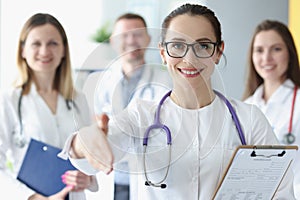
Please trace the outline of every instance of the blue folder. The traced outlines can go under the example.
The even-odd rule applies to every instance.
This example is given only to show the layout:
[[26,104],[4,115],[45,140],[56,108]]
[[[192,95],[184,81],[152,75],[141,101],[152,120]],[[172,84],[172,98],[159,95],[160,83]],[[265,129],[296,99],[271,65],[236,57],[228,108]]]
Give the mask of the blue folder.
[[62,181],[61,177],[66,171],[71,170],[76,170],[76,168],[71,164],[69,160],[64,160],[56,155],[62,150],[55,147],[37,140],[31,139],[30,143],[23,161],[22,165],[18,174],[17,179],[23,183],[36,192],[45,196],[49,196],[58,192],[63,189],[66,185]]

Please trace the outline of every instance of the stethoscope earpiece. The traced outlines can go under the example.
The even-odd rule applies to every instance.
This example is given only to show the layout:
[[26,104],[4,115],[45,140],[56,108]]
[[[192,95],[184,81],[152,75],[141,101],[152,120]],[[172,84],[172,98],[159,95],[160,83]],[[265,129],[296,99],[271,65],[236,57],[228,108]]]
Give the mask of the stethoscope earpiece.
[[164,189],[168,186],[165,184],[154,184],[150,182],[152,181],[145,181],[145,185],[148,186],[161,187],[159,188]]

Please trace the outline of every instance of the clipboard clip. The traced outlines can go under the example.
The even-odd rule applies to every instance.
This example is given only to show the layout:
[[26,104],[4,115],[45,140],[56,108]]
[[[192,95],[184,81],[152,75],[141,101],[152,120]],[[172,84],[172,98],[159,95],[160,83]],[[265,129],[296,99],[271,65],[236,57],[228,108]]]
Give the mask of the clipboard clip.
[[261,157],[265,157],[268,158],[276,156],[279,157],[283,157],[285,155],[286,151],[284,150],[280,153],[276,154],[266,155],[261,155],[263,154],[259,155],[260,154],[257,155],[255,151],[254,149],[250,155],[252,157],[259,157],[257,156]]

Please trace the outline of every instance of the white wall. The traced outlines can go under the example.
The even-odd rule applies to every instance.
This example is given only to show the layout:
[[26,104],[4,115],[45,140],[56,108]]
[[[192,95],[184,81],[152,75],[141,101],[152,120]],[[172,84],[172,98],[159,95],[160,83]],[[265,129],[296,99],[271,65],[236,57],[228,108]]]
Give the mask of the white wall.
[[[202,3],[215,11],[222,24],[223,38],[225,42],[225,52],[228,62],[226,67],[219,66],[219,71],[224,83],[227,94],[240,99],[244,87],[245,67],[248,44],[255,25],[263,19],[267,18],[278,19],[285,23],[288,23],[288,0],[228,0],[224,1],[216,0],[200,0],[194,1],[172,0],[149,0],[145,1],[135,0],[113,0],[111,1],[103,0],[28,0],[24,1],[20,0],[1,0],[0,7],[0,69],[0,87],[5,88],[14,80],[16,73],[16,67],[15,63],[17,42],[21,28],[27,19],[36,12],[47,12],[54,15],[64,26],[68,36],[70,45],[72,63],[74,68],[81,68],[88,57],[98,45],[90,40],[91,35],[94,34],[98,27],[108,21],[112,22],[121,14],[127,11],[132,11],[141,14],[146,20],[149,27],[157,33],[163,19],[171,10],[185,2],[196,3]],[[160,62],[159,56],[154,52],[147,58],[156,62]],[[157,36],[154,36],[152,46],[157,47]]]

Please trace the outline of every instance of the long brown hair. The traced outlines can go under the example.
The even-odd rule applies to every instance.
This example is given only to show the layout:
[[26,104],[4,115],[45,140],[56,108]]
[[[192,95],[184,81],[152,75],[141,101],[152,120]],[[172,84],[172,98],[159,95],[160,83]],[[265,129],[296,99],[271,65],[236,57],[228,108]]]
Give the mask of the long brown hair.
[[37,13],[29,18],[24,25],[21,31],[18,43],[17,58],[17,66],[19,73],[19,78],[15,82],[15,87],[23,87],[23,95],[28,94],[31,88],[31,84],[33,81],[33,74],[26,61],[22,56],[22,50],[28,35],[30,31],[34,28],[42,25],[49,24],[53,25],[57,29],[61,36],[63,41],[65,55],[56,71],[53,87],[67,100],[72,100],[72,98],[74,87],[73,85],[72,74],[70,56],[68,40],[65,31],[63,27],[57,19],[51,15],[42,13]]
[[264,20],[257,26],[252,37],[248,54],[247,62],[247,66],[246,85],[243,96],[243,100],[254,94],[255,90],[264,82],[261,76],[256,72],[252,58],[253,50],[253,46],[256,35],[262,31],[274,30],[280,35],[288,49],[289,57],[288,68],[286,73],[286,77],[292,81],[296,85],[300,86],[300,73],[299,62],[297,52],[293,38],[287,26],[282,23],[278,21],[272,20]]

